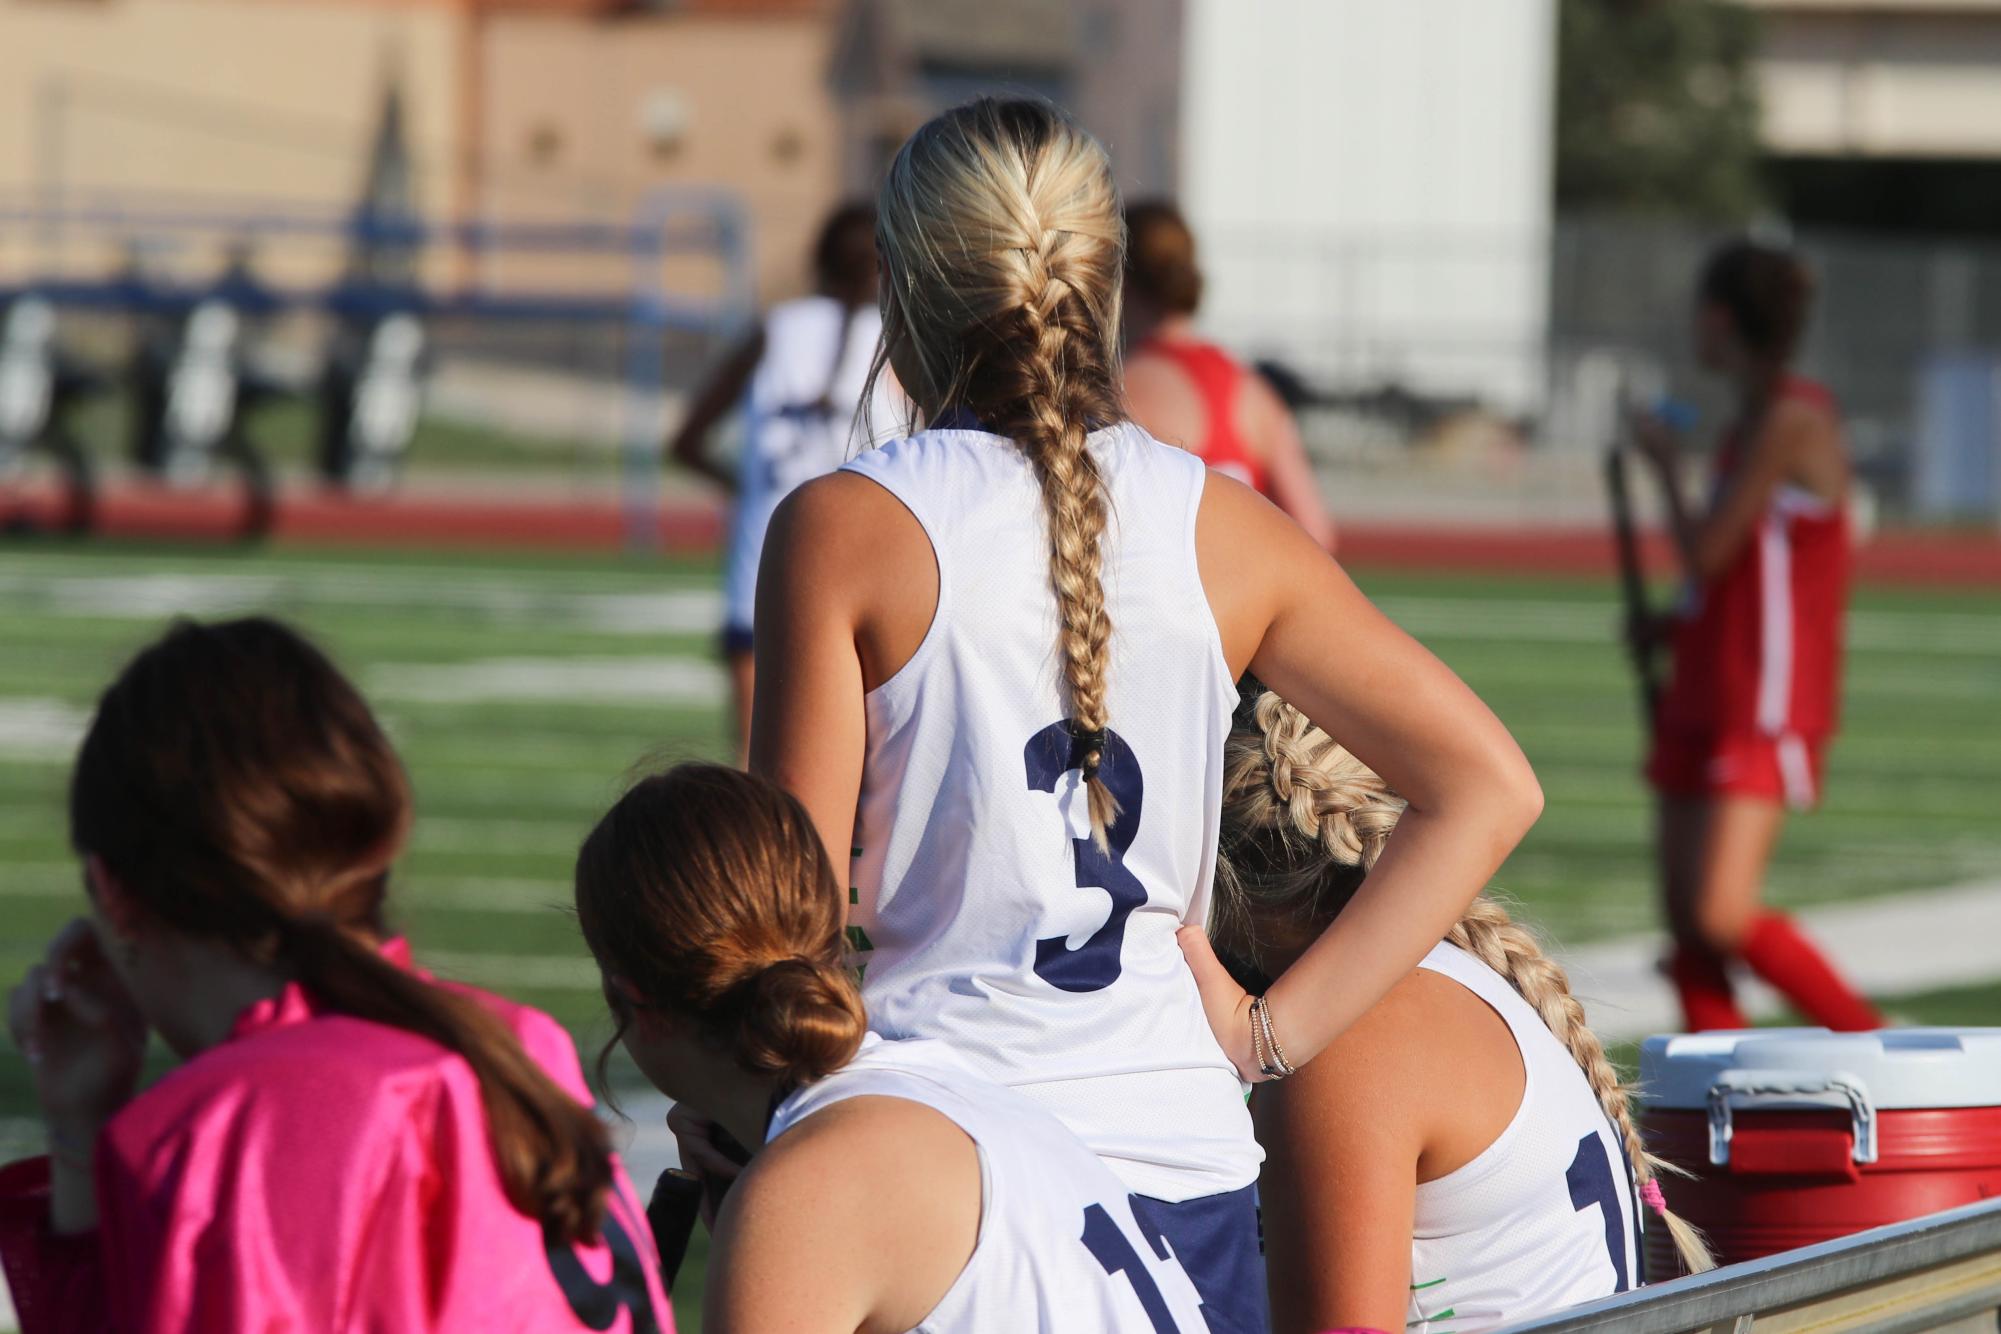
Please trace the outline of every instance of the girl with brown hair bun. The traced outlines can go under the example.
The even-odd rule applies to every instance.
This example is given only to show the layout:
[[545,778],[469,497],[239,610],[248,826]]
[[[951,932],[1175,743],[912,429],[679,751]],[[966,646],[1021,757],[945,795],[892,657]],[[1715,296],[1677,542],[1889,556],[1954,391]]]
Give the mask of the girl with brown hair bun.
[[686,765],[639,781],[583,842],[576,868],[576,907],[623,1044],[652,1083],[758,1150],[722,1203],[705,1295],[704,1327],[713,1334],[919,1330],[933,1334],[1124,1334],[1196,1334],[1209,1328],[1187,1274],[1139,1220],[1123,1186],[1077,1138],[1031,1101],[981,1078],[943,1042],[866,1036],[858,986],[844,962],[843,897],[833,866],[800,803],[765,781],[717,765]]
[[[1337,1326],[1470,1331],[1514,1323],[1640,1284],[1639,1228],[1648,1208],[1670,1232],[1690,1270],[1711,1267],[1700,1237],[1666,1209],[1622,1086],[1560,968],[1498,902],[1478,897],[1427,956],[1294,1081],[1255,1092],[1252,1112],[1267,1155],[1261,1197],[1275,1334],[1312,1334]],[[1216,942],[1242,984],[1256,990],[1340,915],[1372,873],[1405,809],[1381,778],[1273,692],[1249,695],[1228,738]]]
[[1159,439],[1189,449],[1208,465],[1258,490],[1297,522],[1318,544],[1332,552],[1336,534],[1290,409],[1263,377],[1196,333],[1194,322],[1203,289],[1194,236],[1178,209],[1166,200],[1148,200],[1127,206],[1125,393],[1134,419]]
[[[947,1040],[985,1075],[1040,1102],[1101,1156],[1197,1284],[1212,1329],[1260,1330],[1265,1322],[1253,1192],[1259,1159],[1239,1081],[1281,1077],[1307,1061],[1425,955],[1539,814],[1541,792],[1511,736],[1460,680],[1374,609],[1319,546],[1261,496],[1134,426],[1124,408],[1119,353],[1125,223],[1109,163],[1099,144],[1045,102],[983,99],[937,116],[898,151],[878,201],[887,361],[928,425],[794,491],[775,516],[761,569],[752,768],[797,796],[846,869],[848,926],[873,1032]],[[1258,998],[1245,995],[1207,951],[1221,758],[1238,675],[1251,666],[1346,736],[1411,798],[1412,812],[1349,915]]]
[[1642,415],[1633,422],[1639,446],[1658,469],[1685,578],[1685,592],[1674,615],[1633,629],[1643,653],[1663,639],[1672,646],[1672,673],[1655,712],[1646,776],[1657,793],[1660,883],[1674,944],[1667,967],[1691,1031],[1745,1027],[1730,972],[1740,962],[1773,986],[1812,1021],[1840,1031],[1879,1028],[1883,1020],[1788,916],[1762,903],[1766,869],[1789,812],[1817,805],[1825,755],[1839,720],[1843,629],[1853,555],[1848,506],[1851,469],[1837,402],[1829,389],[1792,369],[1811,306],[1812,276],[1796,253],[1744,239],[1722,245],[1709,257],[1698,281],[1692,332],[1701,364],[1730,384],[1737,410],[1715,455],[1706,508],[1692,513],[1683,501],[1681,440],[1660,419]]
[[[359,693],[312,645],[270,619],[177,624],[130,662],[101,698],[71,776],[70,827],[90,910],[64,929],[10,997],[9,1029],[30,1066],[50,1154],[0,1170],[0,1250],[25,1334],[256,1329],[446,1331],[672,1331],[643,1215],[606,1141],[567,1033],[546,1014],[422,974],[386,923],[389,873],[410,829],[410,788],[398,758]],[[149,1030],[183,1063],[144,1093],[136,1088]]]

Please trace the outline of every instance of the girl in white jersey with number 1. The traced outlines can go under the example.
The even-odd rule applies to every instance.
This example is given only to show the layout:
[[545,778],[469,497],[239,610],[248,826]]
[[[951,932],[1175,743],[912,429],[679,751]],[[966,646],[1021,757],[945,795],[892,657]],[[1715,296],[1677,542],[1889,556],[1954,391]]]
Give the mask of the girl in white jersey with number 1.
[[[1118,385],[1122,212],[1103,149],[1043,102],[983,100],[936,117],[901,148],[878,199],[887,362],[932,429],[868,453],[794,493],[773,519],[760,582],[752,766],[798,795],[831,848],[852,850],[850,926],[872,1028],[886,1037],[944,1037],[980,1070],[1053,1111],[1127,1184],[1137,1213],[1192,1276],[1213,1329],[1262,1329],[1265,1321],[1252,1189],[1260,1163],[1240,1085],[1305,1063],[1404,975],[1447,930],[1541,809],[1534,775],[1506,730],[1452,673],[1376,611],[1316,544],[1264,500],[1127,422]],[[1368,757],[1412,802],[1398,835],[1350,909],[1258,1000],[1231,982],[1202,937],[1216,846],[1224,745],[1241,673],[1249,667]]]
[[[1299,1079],[1256,1092],[1252,1109],[1267,1159],[1260,1192],[1275,1334],[1315,1334],[1339,1324],[1462,1334],[1512,1324],[1640,1285],[1641,1222],[1666,1226],[1690,1271],[1711,1267],[1700,1237],[1668,1212],[1620,1083],[1560,968],[1498,902],[1482,896],[1409,976],[1325,1050]],[[1392,835],[1404,805],[1376,774],[1274,693],[1252,692],[1227,745],[1215,932],[1217,947],[1242,983],[1257,990],[1345,909]]]
[[[865,204],[843,204],[822,225],[813,251],[817,292],[776,305],[700,389],[669,446],[670,458],[734,494],[724,573],[724,619],[720,645],[729,677],[741,748],[747,745],[753,660],[753,607],[759,560],[769,520],[780,501],[798,484],[836,469],[864,442],[853,439],[858,405],[869,386],[872,356],[880,335],[873,209]],[[715,427],[741,407],[744,444],[733,469],[710,455]]]

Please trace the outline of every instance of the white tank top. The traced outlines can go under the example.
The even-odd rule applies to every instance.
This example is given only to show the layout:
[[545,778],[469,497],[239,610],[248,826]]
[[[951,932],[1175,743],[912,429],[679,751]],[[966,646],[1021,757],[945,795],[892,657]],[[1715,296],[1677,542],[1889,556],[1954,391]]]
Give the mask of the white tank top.
[[848,312],[832,297],[810,296],[773,306],[764,319],[764,351],[746,392],[744,441],[738,465],[739,492],[733,516],[725,577],[725,615],[731,629],[750,630],[759,559],[769,521],[779,502],[801,483],[834,470],[867,443],[862,429],[898,430],[886,389],[880,389],[865,422],[856,417],[880,334],[880,312],[872,305]]
[[1480,1155],[1454,1172],[1416,1187],[1408,1332],[1475,1331],[1513,1323],[1640,1285],[1637,1196],[1625,1149],[1568,1050],[1504,978],[1452,944],[1439,944],[1419,965],[1460,983],[1491,1006],[1506,1022],[1520,1051],[1526,1076],[1522,1101],[1510,1124]]
[[859,1096],[897,1097],[933,1109],[953,1122],[975,1143],[980,1167],[982,1195],[977,1244],[963,1271],[913,1334],[1128,1334],[1205,1334],[1199,1296],[1163,1237],[1148,1234],[1135,1218],[1124,1186],[1060,1123],[1029,1101],[982,1079],[942,1042],[885,1042],[871,1036],[851,1064],[795,1093],[778,1107],[766,1142],[830,1105]]
[[1041,496],[1030,465],[1010,440],[978,431],[938,430],[888,444],[845,465],[895,494],[928,533],[939,571],[938,605],[930,631],[907,665],[866,697],[867,745],[853,853],[850,930],[872,1027],[886,1038],[946,1038],[983,1074],[1038,1101],[1095,1150],[1134,1192],[1171,1202],[1243,1188],[1261,1163],[1238,1078],[1210,1031],[1174,931],[1207,920],[1218,830],[1223,746],[1237,697],[1197,568],[1193,533],[1206,472],[1197,458],[1123,424],[1094,433],[1089,443],[1109,484],[1112,516],[1102,546],[1111,633],[1108,743],[1101,773],[1123,806],[1105,857],[1091,840],[1079,772],[1071,767]]

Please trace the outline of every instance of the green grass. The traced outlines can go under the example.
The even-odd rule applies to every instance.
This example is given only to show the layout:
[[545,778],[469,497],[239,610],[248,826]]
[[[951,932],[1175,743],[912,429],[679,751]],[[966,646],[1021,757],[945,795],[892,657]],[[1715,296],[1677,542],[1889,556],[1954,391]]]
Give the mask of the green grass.
[[[535,474],[561,477],[571,481],[611,483],[618,478],[618,451],[577,437],[567,438],[510,431],[434,414],[421,416],[407,455],[408,466],[419,471],[471,475]],[[304,399],[286,398],[259,405],[247,419],[247,433],[281,474],[289,477],[310,470],[317,446],[317,402]],[[130,400],[122,391],[91,400],[77,409],[74,422],[77,435],[100,464],[129,456]]]
[[[593,980],[573,923],[562,911],[575,844],[642,757],[727,757],[727,725],[714,701],[608,694],[601,682],[527,698],[440,699],[410,684],[421,672],[501,659],[541,659],[545,668],[632,666],[638,680],[709,663],[710,630],[699,599],[716,584],[712,561],[271,551],[247,554],[110,546],[0,548],[0,978],[16,978],[81,901],[63,830],[62,793],[70,749],[58,734],[22,741],[21,703],[78,723],[117,665],[175,613],[271,610],[304,624],[375,696],[414,777],[420,823],[395,887],[396,913],[422,956],[451,961],[447,970],[545,1007],[573,1028],[588,1056],[606,1031]],[[1611,637],[1616,613],[1608,588],[1596,582],[1493,577],[1448,579],[1363,570],[1363,586],[1469,680],[1519,736],[1547,788],[1548,813],[1498,878],[1540,924],[1565,942],[1652,928],[1648,801],[1637,777],[1639,738],[1632,684]],[[1825,808],[1790,824],[1772,870],[1771,896],[1788,905],[1892,893],[1993,873],[2001,858],[2001,595],[1870,591],[1857,598],[1846,732],[1833,755]],[[1943,1021],[1979,1021],[2000,1012],[1993,988],[1889,1000],[1897,1013]],[[0,1119],[29,1111],[18,1061],[0,1057]],[[680,617],[658,620],[661,596],[682,599]]]

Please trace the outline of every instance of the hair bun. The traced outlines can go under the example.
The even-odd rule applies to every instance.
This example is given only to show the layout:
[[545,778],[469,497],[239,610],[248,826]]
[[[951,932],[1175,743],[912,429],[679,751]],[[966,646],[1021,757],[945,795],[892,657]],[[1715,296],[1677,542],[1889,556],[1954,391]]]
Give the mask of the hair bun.
[[738,1016],[735,1048],[740,1062],[754,1073],[777,1076],[783,1085],[810,1083],[845,1064],[858,1050],[866,1025],[858,989],[845,967],[796,954],[767,963],[739,984],[735,999]]

